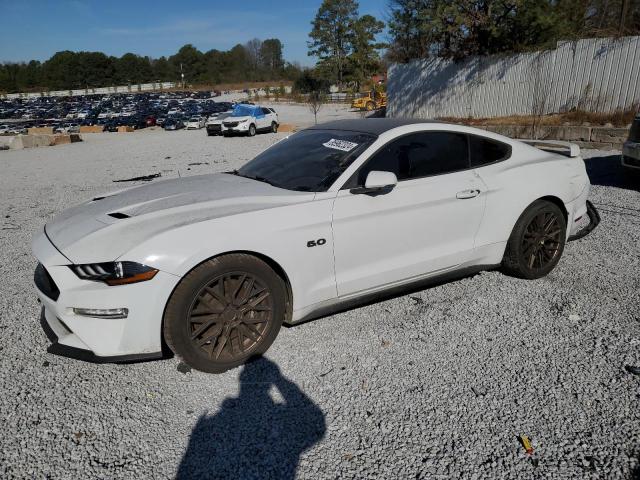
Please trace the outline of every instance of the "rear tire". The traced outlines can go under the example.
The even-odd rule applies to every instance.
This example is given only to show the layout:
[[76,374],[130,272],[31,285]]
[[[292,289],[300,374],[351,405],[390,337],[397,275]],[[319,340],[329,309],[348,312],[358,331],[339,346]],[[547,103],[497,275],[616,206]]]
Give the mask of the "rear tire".
[[243,364],[252,358],[262,355],[271,346],[277,335],[284,319],[286,306],[286,290],[283,280],[263,261],[248,254],[228,254],[206,261],[187,274],[178,285],[172,294],[165,310],[163,331],[165,340],[170,349],[186,363],[195,369],[211,373],[220,373]]
[[508,241],[502,264],[504,272],[513,276],[525,279],[537,279],[545,276],[553,270],[559,261],[565,246],[567,225],[565,216],[560,208],[553,203],[545,200],[538,200],[526,209],[518,220]]
[[271,127],[271,132],[273,133],[277,133],[278,129],[278,124],[276,122],[272,122]]

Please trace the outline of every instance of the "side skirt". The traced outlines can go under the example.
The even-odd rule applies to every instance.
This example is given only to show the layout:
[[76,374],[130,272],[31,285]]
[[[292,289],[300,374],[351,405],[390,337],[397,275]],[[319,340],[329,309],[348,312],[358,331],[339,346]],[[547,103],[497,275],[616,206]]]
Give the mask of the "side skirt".
[[327,303],[324,302],[298,320],[286,322],[285,326],[292,326],[296,325],[327,316],[376,303],[412,293],[422,290],[428,287],[434,287],[464,278],[472,276],[482,271],[493,270],[499,267],[500,263],[496,265],[479,265],[467,267],[426,278],[410,281],[401,285],[397,285],[361,295],[356,297],[342,298],[337,298]]

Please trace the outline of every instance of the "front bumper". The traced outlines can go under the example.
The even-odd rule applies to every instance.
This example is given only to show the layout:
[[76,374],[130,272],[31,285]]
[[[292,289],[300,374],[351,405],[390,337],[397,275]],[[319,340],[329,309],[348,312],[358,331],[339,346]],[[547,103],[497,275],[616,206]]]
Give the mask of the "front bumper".
[[[96,362],[117,362],[158,358],[162,356],[162,319],[166,303],[180,278],[160,270],[152,280],[129,285],[109,286],[101,282],[81,280],[67,267],[71,262],[62,255],[48,239],[43,231],[34,237],[32,248],[44,271],[35,277],[36,293],[42,304],[41,322],[53,344],[49,347],[48,352]],[[127,308],[129,312],[127,318],[112,319],[83,316],[74,313],[73,308],[89,308],[102,309]]]
[[251,123],[247,121],[244,122],[236,124],[238,125],[230,126],[228,125],[223,123],[222,126],[222,132],[225,133],[246,133],[249,129],[249,127]]
[[622,151],[621,162],[623,167],[638,169],[640,169],[640,143],[628,141],[624,143]]

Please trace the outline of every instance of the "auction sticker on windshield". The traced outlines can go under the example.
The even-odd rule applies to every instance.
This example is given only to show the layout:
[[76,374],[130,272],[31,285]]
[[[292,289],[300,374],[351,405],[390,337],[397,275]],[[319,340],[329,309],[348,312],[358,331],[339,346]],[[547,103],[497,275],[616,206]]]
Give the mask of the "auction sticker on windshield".
[[348,152],[358,146],[358,144],[344,140],[331,139],[322,145],[326,147],[343,151]]

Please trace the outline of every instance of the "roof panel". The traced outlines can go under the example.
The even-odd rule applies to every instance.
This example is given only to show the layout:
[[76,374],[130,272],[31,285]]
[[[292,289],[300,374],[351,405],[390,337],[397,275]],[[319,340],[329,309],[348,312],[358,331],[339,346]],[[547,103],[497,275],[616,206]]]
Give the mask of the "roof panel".
[[311,129],[338,130],[352,131],[379,135],[387,131],[400,126],[425,123],[425,124],[442,123],[434,120],[402,118],[368,118],[364,119],[336,120],[310,127]]

